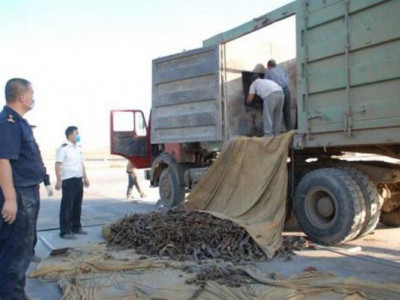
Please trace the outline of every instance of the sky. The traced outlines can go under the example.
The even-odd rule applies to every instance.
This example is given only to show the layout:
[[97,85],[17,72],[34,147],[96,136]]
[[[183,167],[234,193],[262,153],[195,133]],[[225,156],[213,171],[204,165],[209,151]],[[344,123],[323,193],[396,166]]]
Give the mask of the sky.
[[[215,35],[233,28],[292,1],[289,0],[217,0],[150,0],[146,1],[118,0],[0,0],[0,83],[4,87],[8,79],[15,77],[21,77],[31,81],[35,94],[35,108],[25,116],[30,123],[36,125],[35,136],[43,152],[48,153],[53,151],[65,141],[64,131],[67,126],[74,125],[79,127],[84,148],[92,150],[103,150],[109,148],[109,117],[111,109],[143,109],[147,119],[151,105],[151,59],[201,47],[202,41]],[[1,100],[5,105],[4,92]]]

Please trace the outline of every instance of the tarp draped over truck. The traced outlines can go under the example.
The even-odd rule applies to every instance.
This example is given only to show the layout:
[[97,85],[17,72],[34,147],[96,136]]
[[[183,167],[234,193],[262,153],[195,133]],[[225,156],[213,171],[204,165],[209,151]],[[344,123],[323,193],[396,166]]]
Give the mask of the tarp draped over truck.
[[246,229],[255,241],[270,259],[279,247],[282,240],[281,235],[285,219],[287,186],[288,179],[287,172],[287,160],[289,146],[296,131],[291,132],[274,137],[252,138],[242,136],[232,139],[225,147],[216,161],[188,197],[188,208],[206,211],[217,217],[229,219]]

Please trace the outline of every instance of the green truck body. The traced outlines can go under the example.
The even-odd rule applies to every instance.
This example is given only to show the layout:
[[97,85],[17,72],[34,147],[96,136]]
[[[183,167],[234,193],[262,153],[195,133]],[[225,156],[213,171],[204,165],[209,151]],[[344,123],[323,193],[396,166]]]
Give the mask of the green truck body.
[[[375,152],[367,146],[383,145],[392,147],[389,155],[399,154],[400,134],[400,34],[400,1],[370,1],[317,0],[313,1],[296,1],[236,28],[205,41],[202,48],[153,60],[153,110],[152,143],[189,142],[222,142],[238,134],[250,134],[254,124],[261,126],[261,116],[245,110],[243,106],[244,88],[241,81],[242,71],[257,71],[257,65],[264,64],[271,56],[278,57],[291,77],[292,107],[293,114],[297,117],[298,132],[293,144],[296,149],[339,147],[350,148],[357,147],[360,152]],[[258,29],[266,31],[264,35],[257,33]],[[253,39],[246,36],[259,34]]]

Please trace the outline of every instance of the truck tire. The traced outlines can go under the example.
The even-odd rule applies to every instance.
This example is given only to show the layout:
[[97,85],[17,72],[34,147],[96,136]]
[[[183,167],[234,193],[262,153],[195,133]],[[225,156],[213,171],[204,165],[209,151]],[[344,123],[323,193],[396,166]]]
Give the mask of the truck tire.
[[400,227],[400,207],[399,207],[395,209],[387,213],[386,213],[382,211],[380,217],[380,221],[381,223],[390,227]]
[[379,222],[380,214],[383,201],[382,197],[379,194],[376,186],[372,180],[363,172],[355,168],[345,167],[342,169],[354,179],[360,188],[365,202],[365,210],[366,218],[363,226],[361,231],[357,237],[361,237],[366,235],[373,231]]
[[325,168],[311,171],[306,174],[300,181],[296,189],[295,196],[295,209],[296,215],[299,225],[312,241],[329,246],[346,242],[356,237],[360,232],[365,221],[365,203],[360,189],[351,176],[341,169],[335,168]]
[[184,195],[184,187],[183,189],[179,186],[178,181],[174,173],[167,166],[162,172],[159,179],[159,193],[162,204],[166,207],[172,207],[178,205],[183,201]]

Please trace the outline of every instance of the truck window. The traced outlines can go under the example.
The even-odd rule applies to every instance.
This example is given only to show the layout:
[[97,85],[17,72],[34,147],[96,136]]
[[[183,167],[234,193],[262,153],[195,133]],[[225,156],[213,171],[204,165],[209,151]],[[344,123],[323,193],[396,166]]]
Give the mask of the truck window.
[[135,112],[134,116],[135,122],[135,131],[137,136],[146,136],[147,134],[146,126],[145,121],[141,112]]
[[113,129],[114,127],[114,132],[130,132],[134,131],[134,116],[133,112],[115,112],[113,122],[114,120]]

